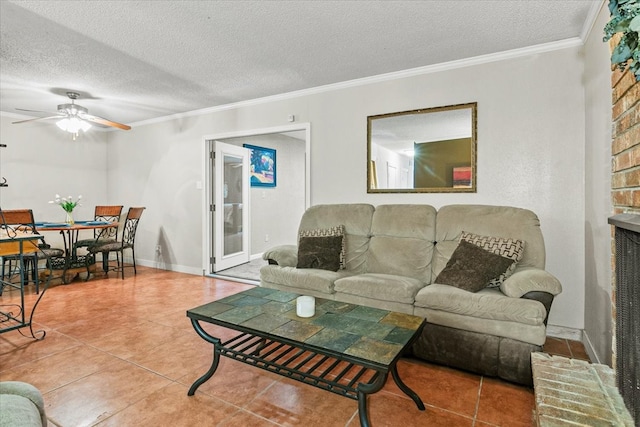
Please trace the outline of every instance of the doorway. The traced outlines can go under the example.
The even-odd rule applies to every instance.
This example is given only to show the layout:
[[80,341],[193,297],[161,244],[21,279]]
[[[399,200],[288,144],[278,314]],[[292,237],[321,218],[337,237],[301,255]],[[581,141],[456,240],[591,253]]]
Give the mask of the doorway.
[[[298,226],[301,216],[310,204],[310,155],[310,123],[300,123],[285,126],[204,136],[204,166],[203,173],[205,186],[203,193],[203,274],[211,276],[226,276],[254,283],[260,281],[256,274],[262,262],[261,257],[264,251],[279,244],[295,244]],[[216,172],[210,155],[215,141],[239,147],[246,145],[264,147],[276,152],[276,185],[271,187],[252,186],[249,191],[250,195],[246,233],[248,241],[249,262],[243,262],[237,267],[230,267],[225,264],[219,266],[217,254],[224,254],[216,247],[224,237],[224,232],[218,231],[214,228],[216,187]]]

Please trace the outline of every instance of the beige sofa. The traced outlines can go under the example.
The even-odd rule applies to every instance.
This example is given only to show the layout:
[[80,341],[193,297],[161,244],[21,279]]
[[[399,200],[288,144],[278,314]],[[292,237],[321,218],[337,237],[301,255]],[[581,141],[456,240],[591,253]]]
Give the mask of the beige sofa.
[[[424,316],[428,323],[412,349],[413,355],[426,360],[531,386],[530,353],[541,350],[546,337],[546,323],[553,298],[561,292],[560,282],[545,270],[545,247],[537,216],[529,210],[512,207],[477,205],[448,205],[437,210],[430,205],[395,205],[342,204],[313,206],[305,212],[298,227],[300,232],[344,226],[344,268],[335,271],[313,268],[298,268],[298,245],[284,245],[266,251],[263,256],[270,264],[261,268],[261,286],[329,299]],[[464,232],[479,236],[505,238],[524,242],[524,249],[513,273],[497,287],[485,288],[474,292],[436,281],[454,253],[456,259],[447,270],[457,268],[459,239]]]
[[41,392],[31,384],[18,381],[4,381],[0,383],[0,427],[36,427],[47,426],[47,420],[45,412],[44,401]]

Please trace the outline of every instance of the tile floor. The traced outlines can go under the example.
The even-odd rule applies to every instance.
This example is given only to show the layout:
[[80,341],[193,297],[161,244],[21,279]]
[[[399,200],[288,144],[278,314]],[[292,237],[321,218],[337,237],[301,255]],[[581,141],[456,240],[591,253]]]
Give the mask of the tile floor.
[[[197,336],[185,314],[188,309],[252,287],[242,283],[140,267],[137,276],[128,274],[124,281],[114,275],[49,287],[34,316],[35,328],[46,331],[46,339],[38,341],[22,336],[28,329],[0,334],[0,380],[18,380],[32,383],[43,392],[50,427],[109,426],[338,426],[359,427],[357,402],[224,358],[216,374],[191,397],[186,396],[189,386],[209,368],[212,355],[211,346]],[[528,388],[407,358],[399,363],[400,376],[425,401],[426,411],[422,411],[390,381],[383,390],[368,399],[372,426],[462,426],[477,427],[500,426],[533,426],[534,393]],[[576,358],[589,359],[580,343],[550,338],[545,346],[546,352]],[[5,289],[0,304],[11,302],[17,295]],[[209,325],[208,331],[224,336],[228,331]],[[26,306],[31,306],[37,296],[28,293]]]

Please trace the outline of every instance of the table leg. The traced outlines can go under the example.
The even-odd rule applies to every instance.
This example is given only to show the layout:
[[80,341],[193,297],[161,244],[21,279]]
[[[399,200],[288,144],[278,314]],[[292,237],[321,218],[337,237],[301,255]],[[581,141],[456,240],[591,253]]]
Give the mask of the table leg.
[[196,391],[198,387],[211,378],[217,369],[219,362],[220,355],[218,347],[220,344],[220,339],[213,337],[206,332],[201,326],[197,320],[191,318],[191,322],[198,335],[202,337],[204,340],[213,344],[213,360],[211,366],[207,372],[202,376],[195,381],[191,386],[188,392],[188,396],[192,396]]
[[397,364],[394,364],[391,371],[392,372],[392,376],[395,382],[402,391],[410,397],[416,404],[419,410],[423,411],[425,408],[424,404],[419,396],[402,381],[399,376],[397,369]]
[[359,418],[361,427],[370,427],[369,419],[367,409],[367,395],[372,394],[380,390],[384,385],[386,381],[387,377],[387,373],[383,373],[379,372],[377,377],[373,383],[369,384],[360,384],[357,386],[358,396],[358,406]]

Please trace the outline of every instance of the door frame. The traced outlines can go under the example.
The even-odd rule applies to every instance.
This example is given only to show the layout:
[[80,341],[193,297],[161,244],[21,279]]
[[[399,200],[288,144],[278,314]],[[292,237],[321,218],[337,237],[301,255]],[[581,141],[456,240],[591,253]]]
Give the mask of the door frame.
[[201,208],[203,237],[202,242],[202,267],[203,275],[212,274],[210,270],[211,260],[213,256],[213,243],[212,238],[213,234],[212,223],[212,218],[213,212],[210,211],[210,207],[214,202],[211,197],[213,190],[211,186],[212,178],[212,171],[209,147],[211,141],[219,139],[256,136],[270,134],[284,133],[296,131],[305,131],[305,209],[310,207],[310,202],[311,198],[310,187],[311,124],[308,121],[286,125],[266,128],[252,129],[222,133],[204,135],[202,139],[202,170],[201,174],[203,183],[202,190],[202,204]]

